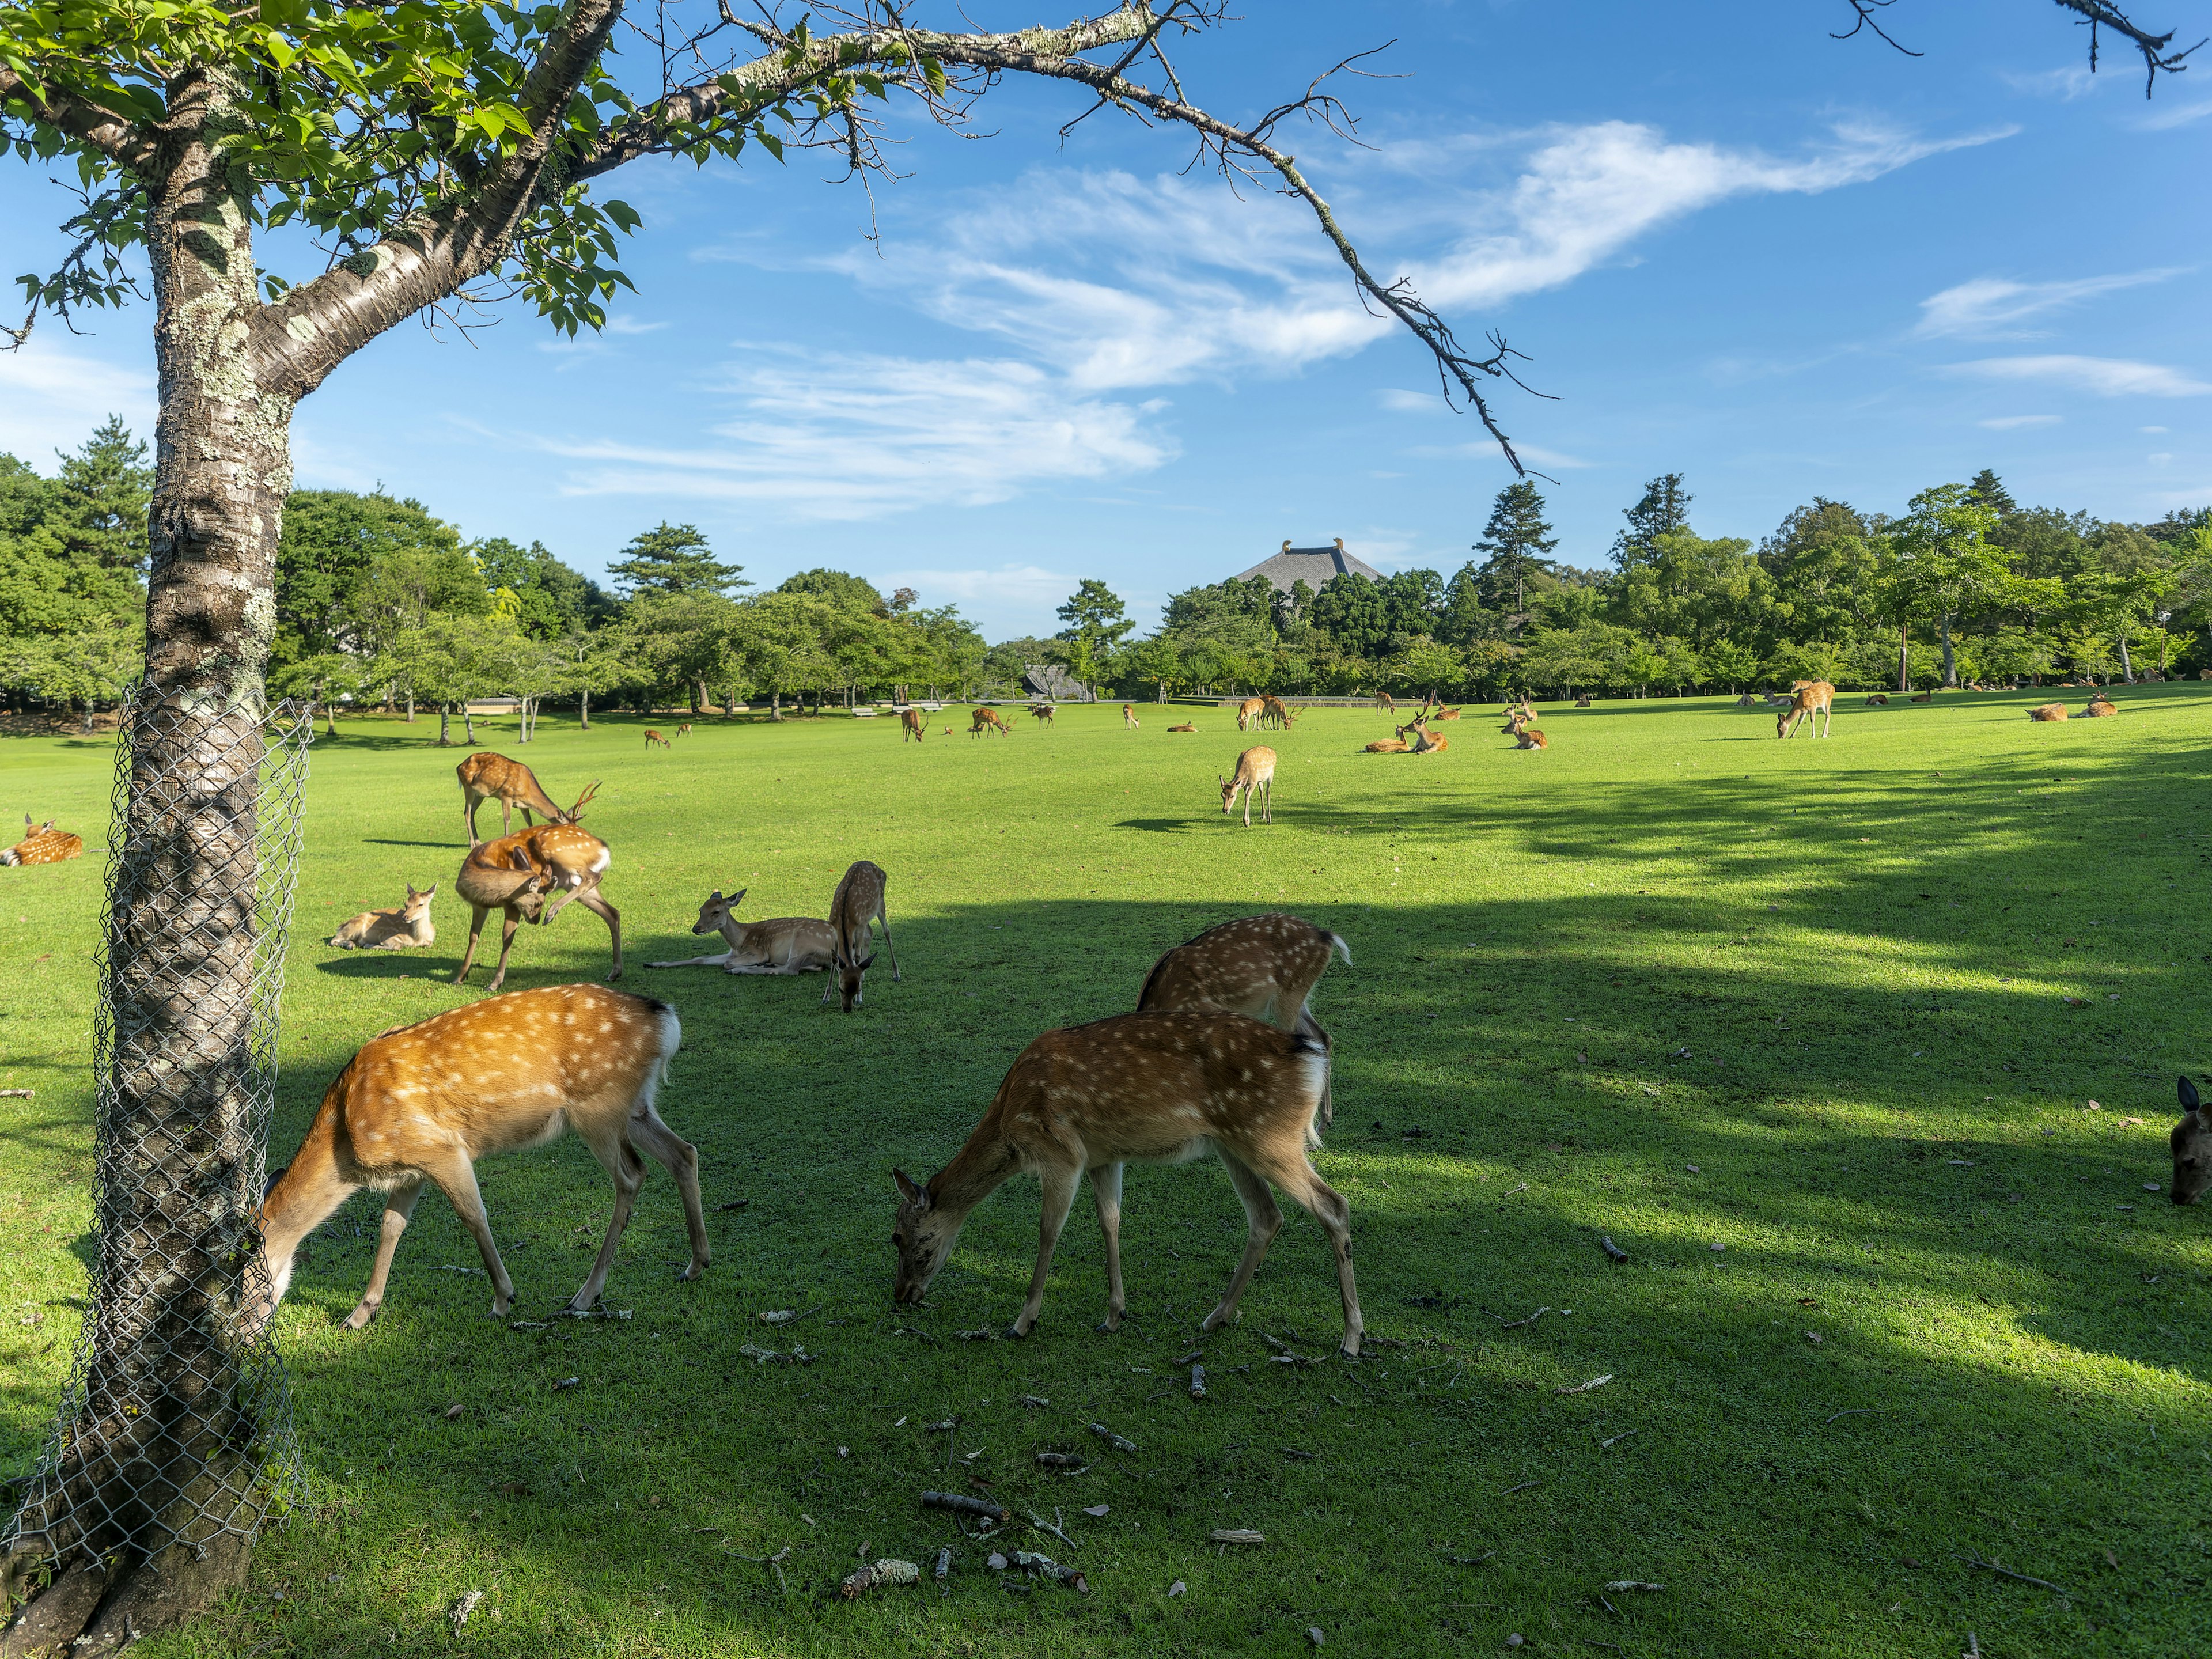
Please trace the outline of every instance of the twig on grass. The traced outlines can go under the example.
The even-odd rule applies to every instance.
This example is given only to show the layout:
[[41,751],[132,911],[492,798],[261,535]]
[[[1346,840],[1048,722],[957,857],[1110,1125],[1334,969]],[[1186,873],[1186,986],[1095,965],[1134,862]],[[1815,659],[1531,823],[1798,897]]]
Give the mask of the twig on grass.
[[1063,1469],[1079,1474],[1091,1466],[1081,1459],[1080,1455],[1050,1451],[1042,1451],[1036,1454],[1036,1462],[1040,1467]]
[[1531,1489],[1541,1484],[1540,1480],[1532,1480],[1504,1490],[1499,1496],[1512,1495],[1522,1491]]
[[1064,1532],[1064,1515],[1056,1506],[1054,1523],[1046,1523],[1034,1512],[1027,1512],[1031,1524],[1037,1529],[1054,1536],[1071,1548],[1076,1547],[1075,1541]]
[[2020,1573],[1979,1557],[1978,1553],[1958,1555],[1954,1553],[1954,1558],[1976,1569],[1990,1571],[1996,1576],[2044,1589],[2064,1597],[2069,1594],[2061,1587],[2049,1581]]
[[1500,1319],[1501,1328],[1508,1329],[1535,1325],[1545,1313],[1553,1311],[1547,1306],[1542,1306],[1525,1319],[1508,1322]]
[[1100,1423],[1093,1422],[1088,1425],[1091,1432],[1103,1439],[1115,1450],[1133,1454],[1138,1449],[1137,1443],[1116,1433]]
[[1638,1433],[1638,1430],[1632,1429],[1613,1437],[1602,1440],[1599,1443],[1601,1449],[1606,1449]]
[[1618,1247],[1609,1236],[1601,1236],[1600,1243],[1606,1254],[1616,1263],[1626,1263],[1630,1258],[1628,1253]]
[[1882,1414],[1892,1408],[1852,1408],[1834,1413],[1824,1420],[1824,1426],[1833,1422],[1840,1418],[1861,1414]]
[[995,1524],[1005,1524],[1010,1518],[1010,1512],[1003,1507],[987,1499],[975,1498],[966,1494],[926,1490],[921,1496],[921,1505],[988,1519]]
[[791,1553],[793,1547],[787,1543],[773,1556],[763,1558],[753,1558],[734,1551],[726,1552],[735,1559],[757,1565],[769,1565],[776,1577],[781,1590],[787,1595],[788,1589],[780,1563]]
[[1501,1197],[1515,1195],[1519,1193],[1529,1190],[1530,1183],[1524,1182],[1519,1185],[1500,1195]]
[[1558,1388],[1553,1390],[1555,1395],[1577,1395],[1588,1392],[1608,1384],[1613,1378],[1612,1374],[1606,1374],[1577,1385]]

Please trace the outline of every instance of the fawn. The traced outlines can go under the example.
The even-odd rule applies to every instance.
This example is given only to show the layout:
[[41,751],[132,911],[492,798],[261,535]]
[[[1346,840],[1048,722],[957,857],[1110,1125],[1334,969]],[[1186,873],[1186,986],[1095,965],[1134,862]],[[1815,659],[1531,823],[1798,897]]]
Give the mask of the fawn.
[[1530,726],[1521,728],[1517,734],[1516,750],[1546,750],[1549,747],[1545,734],[1539,729]]
[[82,850],[82,837],[72,833],[58,831],[52,818],[34,828],[30,816],[26,814],[24,839],[15,846],[0,850],[0,866],[18,866],[66,861],[81,856]]
[[694,728],[692,722],[687,721],[679,725],[676,729],[674,735],[679,737],[690,734]]
[[645,1175],[641,1150],[668,1169],[682,1191],[691,1258],[678,1279],[695,1279],[710,1262],[694,1147],[671,1131],[655,1111],[655,1097],[681,1039],[677,1012],[658,1001],[585,983],[510,993],[388,1031],[363,1046],[331,1084],[292,1164],[273,1173],[259,1215],[264,1271],[246,1318],[252,1334],[264,1329],[287,1291],[299,1243],[362,1186],[384,1191],[386,1203],[369,1284],[343,1325],[357,1331],[378,1316],[393,1256],[426,1179],[440,1187],[477,1243],[494,1291],[491,1317],[505,1316],[516,1293],[495,1246],[472,1166],[482,1157],[545,1145],[569,1127],[584,1140],[615,1185],[615,1205],[605,1243],[568,1310],[586,1312],[599,1296]]
[[[886,874],[880,866],[867,860],[853,863],[839,883],[833,896],[829,925],[834,939],[833,960],[843,1012],[849,1012],[862,1003],[863,976],[874,960],[869,925],[872,919],[881,923],[885,951],[890,953],[896,982],[901,978],[891,943],[885,906]],[[825,985],[823,1001],[828,1002],[831,987]]]
[[1056,707],[1049,704],[1032,704],[1027,710],[1040,725],[1053,723],[1056,714]]
[[783,975],[822,971],[832,964],[836,939],[829,924],[813,918],[784,917],[749,923],[739,921],[733,913],[748,890],[739,890],[726,899],[718,889],[702,904],[692,931],[694,934],[720,933],[728,947],[724,952],[678,960],[647,962],[647,968],[665,969],[702,965],[722,966],[731,974]]
[[[613,962],[609,981],[620,979],[622,972],[620,915],[598,891],[600,878],[611,865],[611,850],[597,837],[574,825],[543,825],[477,846],[465,860],[456,883],[457,892],[473,907],[468,942],[453,983],[463,983],[471,969],[486,916],[495,908],[504,914],[499,964],[487,991],[495,993],[503,982],[509,952],[519,921],[549,924],[573,898],[601,917],[610,927]],[[549,905],[545,896],[557,888],[560,891]]]
[[1200,1327],[1209,1331],[1234,1322],[1241,1297],[1282,1222],[1270,1183],[1314,1215],[1328,1236],[1336,1262],[1344,1315],[1343,1354],[1357,1358],[1364,1330],[1352,1267],[1348,1203],[1322,1180],[1305,1155],[1327,1083],[1327,1050],[1304,1032],[1285,1032],[1237,1012],[1191,1010],[1128,1013],[1040,1036],[1018,1057],[960,1152],[925,1184],[894,1170],[901,1200],[892,1237],[898,1255],[895,1302],[921,1302],[974,1208],[1015,1173],[1034,1170],[1042,1184],[1039,1249],[1026,1300],[1008,1334],[1025,1338],[1039,1316],[1052,1255],[1084,1175],[1089,1174],[1106,1247],[1109,1299],[1103,1330],[1118,1329],[1126,1305],[1118,1249],[1122,1170],[1127,1161],[1183,1162],[1212,1150],[1221,1159],[1248,1214],[1248,1243],[1226,1291]]
[[511,833],[514,810],[521,808],[527,827],[534,827],[537,817],[551,824],[575,823],[600,787],[596,781],[580,795],[573,807],[563,810],[549,798],[529,767],[490,750],[471,756],[456,768],[457,779],[464,794],[465,820],[471,848],[481,844],[476,824],[477,809],[485,799],[498,799],[502,810],[502,836]]
[[1262,823],[1272,823],[1272,788],[1277,759],[1276,751],[1267,746],[1255,746],[1239,754],[1233,777],[1218,778],[1224,816],[1231,813],[1240,792],[1244,797],[1244,825],[1250,827],[1250,808],[1254,796],[1263,794]]
[[418,892],[410,883],[407,884],[407,896],[402,907],[362,913],[343,923],[329,942],[331,945],[343,949],[367,948],[393,950],[428,945],[435,942],[435,928],[430,912],[437,884]]

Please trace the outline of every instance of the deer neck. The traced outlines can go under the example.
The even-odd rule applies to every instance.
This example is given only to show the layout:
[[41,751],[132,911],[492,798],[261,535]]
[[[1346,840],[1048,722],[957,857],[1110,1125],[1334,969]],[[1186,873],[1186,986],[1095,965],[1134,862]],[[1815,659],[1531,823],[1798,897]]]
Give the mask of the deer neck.
[[950,1217],[957,1225],[995,1190],[1020,1169],[1020,1157],[1002,1133],[996,1109],[988,1115],[957,1154],[927,1182],[932,1211]]

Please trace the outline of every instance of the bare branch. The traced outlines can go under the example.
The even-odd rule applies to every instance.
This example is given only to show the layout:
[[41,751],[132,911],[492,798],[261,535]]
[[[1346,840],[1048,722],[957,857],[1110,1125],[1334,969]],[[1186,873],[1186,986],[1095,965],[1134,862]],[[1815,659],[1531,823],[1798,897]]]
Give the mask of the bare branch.
[[1904,55],[1917,58],[1925,56],[1923,52],[1905,47],[1884,28],[1875,14],[1896,3],[1898,0],[1849,0],[1857,17],[1850,30],[1839,33],[1831,32],[1830,38],[1840,40],[1851,39],[1863,31],[1869,31]]
[[[2089,63],[2093,74],[2100,65],[2099,29],[2109,29],[2132,43],[2143,58],[2147,71],[2146,98],[2151,97],[2158,73],[2179,74],[2189,67],[2184,60],[2207,43],[2203,39],[2192,46],[2175,52],[2171,46],[2177,30],[2155,34],[2135,24],[2118,6],[2107,0],[2053,0],[2063,9],[2075,14],[2090,30]],[[1925,54],[1905,46],[1885,29],[1878,14],[1898,3],[1898,0],[1847,0],[1856,17],[1850,30],[1830,34],[1832,39],[1848,40],[1865,30],[1903,54],[1917,58]]]

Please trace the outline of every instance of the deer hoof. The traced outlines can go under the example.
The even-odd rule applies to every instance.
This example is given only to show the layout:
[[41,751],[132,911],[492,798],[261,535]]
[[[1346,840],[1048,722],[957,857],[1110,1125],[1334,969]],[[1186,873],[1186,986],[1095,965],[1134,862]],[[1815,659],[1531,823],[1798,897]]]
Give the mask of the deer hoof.
[[1349,1361],[1357,1362],[1362,1358],[1355,1340],[1340,1346],[1339,1357]]
[[1025,1328],[1018,1318],[1007,1329],[1006,1335],[1010,1340],[1026,1340],[1030,1334],[1030,1328]]
[[356,1307],[343,1322],[343,1328],[358,1331],[365,1328],[375,1321],[380,1312],[380,1304],[374,1304],[364,1303]]

